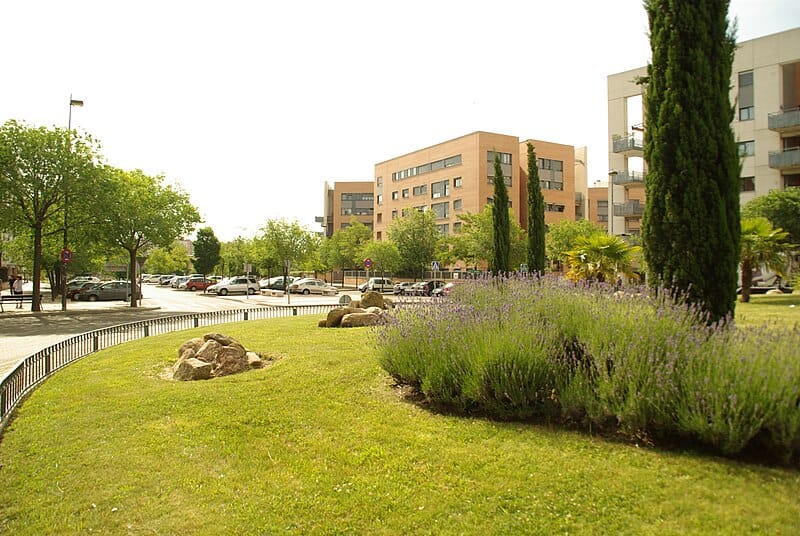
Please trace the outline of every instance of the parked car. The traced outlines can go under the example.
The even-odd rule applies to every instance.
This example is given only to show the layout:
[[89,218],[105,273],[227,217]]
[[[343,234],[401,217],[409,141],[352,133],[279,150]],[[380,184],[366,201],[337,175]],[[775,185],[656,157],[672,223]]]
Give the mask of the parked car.
[[255,277],[239,276],[225,279],[206,288],[207,292],[215,293],[222,296],[232,293],[241,293],[254,294],[260,291],[260,287]]
[[177,277],[177,275],[173,274],[167,274],[160,276],[159,283],[159,285],[165,286],[170,284],[173,278]]
[[[259,283],[261,289],[278,290],[285,290],[284,277],[282,276],[276,276],[278,277],[267,278],[260,280]],[[287,276],[287,280],[289,284],[298,278]]]
[[163,275],[157,274],[152,274],[146,277],[143,276],[143,282],[150,283],[159,283],[162,276]]
[[73,300],[77,300],[76,294],[82,290],[87,289],[96,285],[100,283],[89,281],[72,281],[67,284],[66,296]]
[[86,301],[111,300],[129,300],[131,297],[131,287],[129,282],[118,280],[96,284],[89,288],[83,289],[75,295],[77,300]]
[[191,277],[187,279],[187,280],[180,284],[179,289],[193,291],[202,290],[206,290],[210,286],[215,283],[210,279],[201,276],[199,277]]
[[391,279],[376,277],[372,277],[364,284],[359,286],[359,290],[362,292],[370,291],[385,292],[393,292],[394,288],[394,285]]
[[413,282],[402,282],[395,284],[393,289],[393,293],[397,295],[403,295],[408,293],[408,292],[414,284]]
[[99,283],[100,279],[96,277],[92,276],[75,276],[67,282],[68,287],[72,283],[77,283],[88,282]]
[[292,282],[289,286],[289,292],[294,293],[301,293],[307,295],[312,293],[315,294],[338,294],[338,289],[328,284],[324,281],[318,279],[308,278],[304,278]]
[[441,297],[448,296],[455,285],[456,284],[452,282],[448,282],[442,286],[432,290],[431,295],[433,297]]
[[416,283],[412,286],[408,294],[420,296],[431,296],[433,291],[438,288],[444,286],[445,282],[441,280],[432,280],[428,281],[424,281]]
[[191,277],[189,276],[176,276],[178,277],[173,278],[170,283],[171,288],[178,289],[182,283],[186,282]]

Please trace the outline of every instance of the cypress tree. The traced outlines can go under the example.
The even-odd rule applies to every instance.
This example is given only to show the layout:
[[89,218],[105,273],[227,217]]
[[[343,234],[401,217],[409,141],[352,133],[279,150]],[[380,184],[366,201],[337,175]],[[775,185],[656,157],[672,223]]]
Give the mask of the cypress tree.
[[689,300],[707,312],[711,322],[734,313],[740,234],[739,211],[739,164],[731,123],[734,111],[729,98],[729,90],[735,41],[727,22],[729,0],[645,0],[645,6],[649,19],[652,62],[649,66],[644,100],[647,126],[644,155],[648,168],[642,236],[651,285],[665,284],[683,292]]
[[530,271],[538,275],[543,275],[545,267],[545,238],[544,203],[539,176],[536,153],[533,145],[528,141],[527,146],[528,169],[527,192],[528,215],[527,224],[528,235],[527,262]]
[[508,204],[508,193],[500,160],[499,153],[495,152],[494,159],[494,171],[493,224],[493,235],[494,249],[491,269],[497,274],[510,272],[510,226]]

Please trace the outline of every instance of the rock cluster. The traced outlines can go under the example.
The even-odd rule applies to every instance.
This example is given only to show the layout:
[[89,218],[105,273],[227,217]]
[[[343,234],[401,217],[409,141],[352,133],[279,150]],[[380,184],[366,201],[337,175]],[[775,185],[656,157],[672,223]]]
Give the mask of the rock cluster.
[[385,310],[393,306],[392,302],[384,297],[379,292],[369,291],[362,295],[361,300],[355,300],[351,302],[346,306],[334,309],[330,311],[325,319],[321,319],[318,325],[321,327],[353,327],[370,326],[378,324]]
[[173,379],[185,381],[208,379],[233,374],[252,369],[264,367],[264,362],[258,354],[246,350],[236,339],[217,333],[208,333],[202,338],[193,338],[182,344],[178,352],[179,358],[173,367]]

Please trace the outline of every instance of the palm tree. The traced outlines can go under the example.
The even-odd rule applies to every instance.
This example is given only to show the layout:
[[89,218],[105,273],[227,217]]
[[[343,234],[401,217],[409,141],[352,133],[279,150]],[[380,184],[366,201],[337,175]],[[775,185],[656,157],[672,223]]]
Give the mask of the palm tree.
[[587,236],[580,236],[575,240],[574,249],[566,253],[568,266],[567,277],[575,281],[584,280],[590,280],[599,282],[612,281],[619,275],[624,275],[629,278],[638,279],[638,275],[633,270],[635,258],[642,249],[638,246],[632,246],[619,237],[606,234],[599,233]]
[[741,219],[741,249],[740,258],[741,280],[741,293],[740,302],[745,303],[749,302],[750,296],[750,288],[752,284],[753,269],[758,267],[763,266],[781,276],[788,261],[788,253],[797,246],[787,242],[788,233],[779,228],[774,228],[768,219],[761,217]]

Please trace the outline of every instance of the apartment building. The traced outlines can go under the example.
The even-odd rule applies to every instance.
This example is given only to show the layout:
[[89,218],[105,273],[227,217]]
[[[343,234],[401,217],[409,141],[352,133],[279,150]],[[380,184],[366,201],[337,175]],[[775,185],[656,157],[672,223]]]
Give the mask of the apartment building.
[[537,140],[520,141],[516,136],[478,131],[375,164],[375,204],[374,235],[376,240],[385,239],[392,221],[407,214],[412,210],[434,211],[440,232],[446,235],[459,232],[461,225],[458,214],[480,212],[492,199],[494,191],[494,154],[499,154],[504,177],[508,190],[510,207],[523,228],[527,228],[527,142],[531,141],[536,149],[540,178],[547,212],[545,218],[548,223],[567,218],[575,219],[576,205],[575,182],[575,148],[571,146]]
[[[731,101],[736,109],[732,126],[741,158],[741,204],[770,191],[800,185],[800,27],[759,38],[738,43],[733,63],[731,83]],[[646,74],[646,66],[607,77],[608,95],[609,175],[608,204],[612,209],[608,224],[610,234],[640,234],[645,199],[644,190],[647,172],[643,156],[646,121],[643,110],[642,87],[635,83],[636,78]]]
[[353,218],[371,229],[373,228],[374,202],[374,186],[372,181],[333,182],[333,186],[326,181],[324,186],[325,190],[324,201],[324,216],[316,218],[316,222],[322,225],[326,237],[332,236],[335,232],[348,226]]

